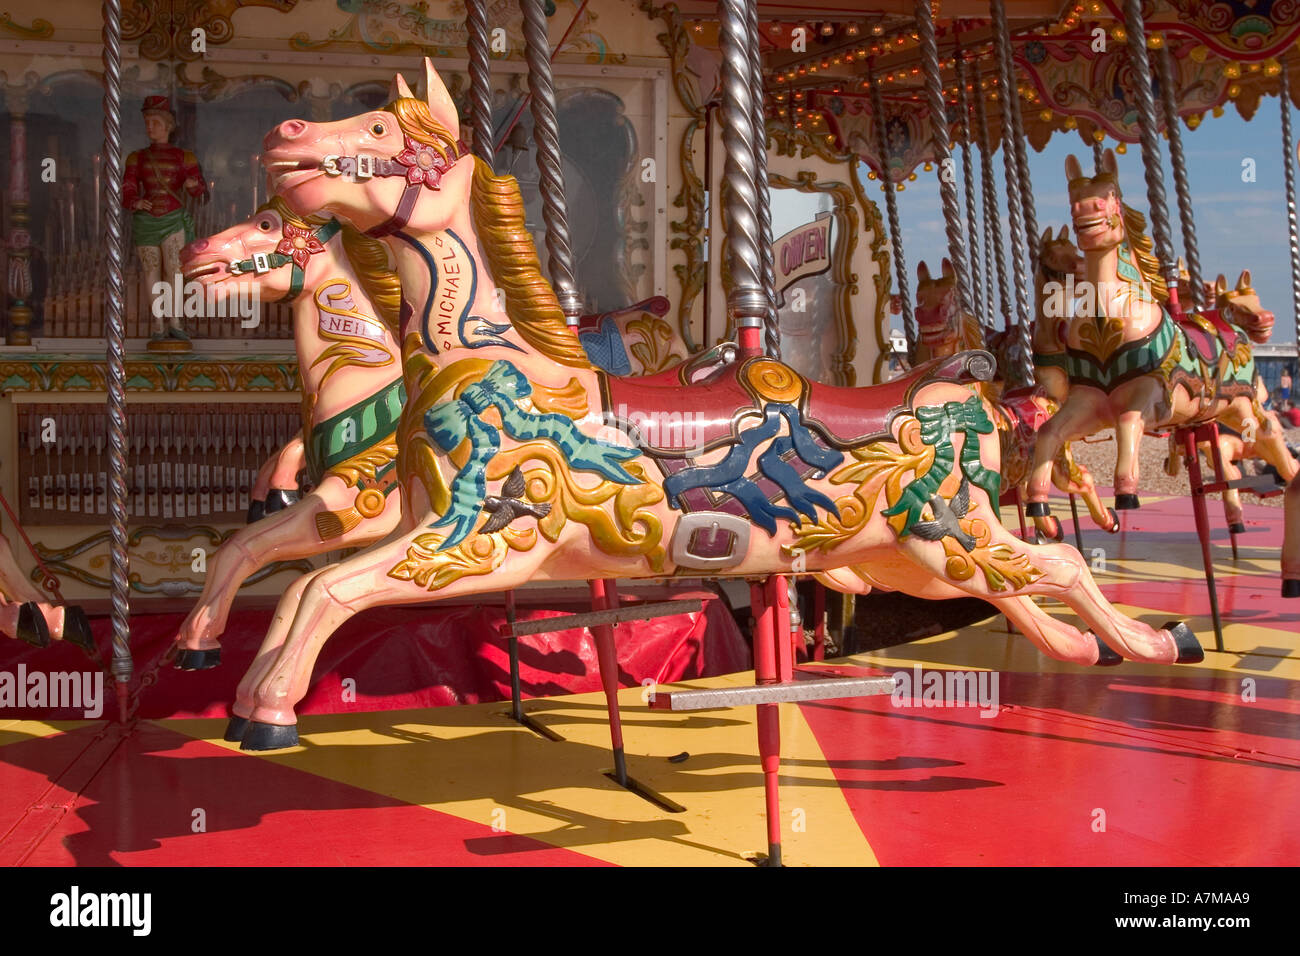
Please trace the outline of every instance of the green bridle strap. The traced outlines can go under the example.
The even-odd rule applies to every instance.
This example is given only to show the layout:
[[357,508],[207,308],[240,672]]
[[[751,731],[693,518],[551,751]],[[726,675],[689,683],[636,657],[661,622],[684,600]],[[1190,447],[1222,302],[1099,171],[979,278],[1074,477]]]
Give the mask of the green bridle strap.
[[[267,269],[262,271],[276,270],[286,265],[292,265],[291,280],[290,286],[285,295],[277,302],[289,302],[297,298],[302,292],[305,279],[305,270],[294,261],[291,255],[275,252],[266,255]],[[342,228],[337,219],[332,219],[322,225],[313,233],[313,237],[324,247]],[[256,261],[252,258],[236,262],[232,262],[229,267],[231,274],[236,275],[252,272],[258,272]]]

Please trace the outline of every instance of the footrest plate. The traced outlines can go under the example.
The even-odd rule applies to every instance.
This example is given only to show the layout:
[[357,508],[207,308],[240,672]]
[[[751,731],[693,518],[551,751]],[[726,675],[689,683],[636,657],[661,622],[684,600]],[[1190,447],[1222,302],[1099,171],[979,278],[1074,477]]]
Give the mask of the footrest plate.
[[788,702],[841,699],[892,694],[897,684],[893,676],[863,678],[859,677],[793,681],[744,686],[724,687],[656,693],[650,705],[654,709],[677,711],[691,711]]

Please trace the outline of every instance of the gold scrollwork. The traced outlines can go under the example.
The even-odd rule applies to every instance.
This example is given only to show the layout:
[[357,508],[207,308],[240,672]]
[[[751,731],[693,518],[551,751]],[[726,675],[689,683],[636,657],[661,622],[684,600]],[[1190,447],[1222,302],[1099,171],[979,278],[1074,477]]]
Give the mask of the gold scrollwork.
[[411,581],[429,591],[439,590],[463,577],[489,574],[499,568],[510,551],[525,552],[531,550],[537,540],[536,530],[506,528],[501,531],[485,535],[476,533],[462,543],[444,551],[436,550],[446,537],[438,532],[418,535],[407,549],[407,557],[389,570],[388,575],[394,579]]

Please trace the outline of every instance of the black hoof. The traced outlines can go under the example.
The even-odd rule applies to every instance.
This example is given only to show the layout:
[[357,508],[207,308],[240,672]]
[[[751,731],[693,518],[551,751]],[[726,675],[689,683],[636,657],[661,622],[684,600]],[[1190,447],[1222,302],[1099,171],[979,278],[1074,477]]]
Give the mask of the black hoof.
[[1117,534],[1121,529],[1121,527],[1117,512],[1113,507],[1108,509],[1111,524],[1107,531],[1111,534]]
[[266,510],[266,502],[263,500],[253,500],[250,504],[246,523],[250,524],[259,520],[265,516]]
[[1229,532],[1232,534],[1241,534],[1246,532],[1246,527],[1243,522],[1229,523]]
[[1130,493],[1128,494],[1117,494],[1115,498],[1115,510],[1136,510],[1141,506],[1137,495]]
[[32,601],[20,605],[15,637],[35,647],[42,648],[49,646],[51,642],[51,636],[46,622],[38,605]]
[[74,605],[65,607],[62,639],[88,652],[94,652],[96,649],[89,621],[87,616],[82,608]]
[[241,742],[249,724],[249,719],[237,716],[231,716],[224,734],[224,740],[231,742]]
[[1293,579],[1289,580],[1284,579],[1282,583],[1281,594],[1282,598],[1295,598],[1300,597],[1300,580]]
[[1204,652],[1199,642],[1192,631],[1184,622],[1178,621],[1166,622],[1163,628],[1171,633],[1174,638],[1179,653],[1175,663],[1198,663],[1204,660]]
[[1113,666],[1121,664],[1124,658],[1116,652],[1094,635],[1094,639],[1098,648],[1099,656],[1094,666]]
[[216,648],[196,650],[190,649],[183,649],[177,652],[174,668],[185,671],[195,671],[215,668],[221,664],[221,648]]
[[1026,505],[1025,512],[1026,516],[1031,518],[1046,517],[1050,516],[1050,508],[1046,502],[1030,502]]
[[251,720],[242,738],[241,751],[267,751],[292,748],[298,746],[299,740],[296,725],[277,725]]
[[285,509],[295,504],[301,499],[298,490],[272,489],[268,494],[265,504],[265,513],[269,515]]

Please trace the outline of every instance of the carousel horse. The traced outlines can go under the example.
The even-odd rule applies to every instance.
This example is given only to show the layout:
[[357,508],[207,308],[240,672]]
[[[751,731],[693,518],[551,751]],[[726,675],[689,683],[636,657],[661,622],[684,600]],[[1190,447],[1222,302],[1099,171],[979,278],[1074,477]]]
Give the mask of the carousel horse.
[[0,532],[0,633],[38,647],[46,647],[54,640],[62,640],[89,651],[94,651],[94,644],[88,619],[82,608],[74,605],[57,605],[49,603],[46,596],[27,578],[18,565],[7,538]]
[[298,501],[266,509],[266,515],[236,532],[210,560],[201,597],[179,630],[177,667],[199,670],[219,664],[221,635],[238,588],[248,577],[271,563],[367,545],[395,528],[401,508],[395,470],[397,422],[405,400],[396,334],[400,292],[382,244],[329,217],[299,217],[274,196],[249,220],[185,247],[183,258],[187,281],[196,281],[217,298],[235,291],[243,283],[253,283],[263,299],[292,303],[294,338],[302,387],[304,432],[268,460],[259,473],[258,489],[296,489],[298,471],[305,465],[312,491]]
[[[1004,393],[1001,380],[981,384],[978,389],[997,428],[1001,444],[1002,488],[1019,488],[1023,499],[1038,430],[1058,408],[1058,403],[1043,386],[1035,386]],[[962,349],[984,348],[984,331],[976,317],[961,310],[952,264],[945,257],[940,278],[932,278],[924,261],[919,264],[915,314],[921,341],[928,339],[930,357],[947,357]],[[1090,472],[1075,461],[1068,445],[1059,451],[1052,473],[1052,481],[1063,493],[1080,495],[1097,527],[1112,534],[1120,528],[1116,515],[1102,503]],[[1059,541],[1063,536],[1061,525],[1053,516],[1034,517],[1035,528],[1044,536]],[[1007,367],[1010,336],[1002,334],[989,343],[1001,369]],[[1063,257],[1055,250],[1052,262]]]
[[[295,347],[303,381],[305,442],[300,434],[271,456],[258,472],[249,524],[221,546],[211,560],[201,596],[178,632],[178,668],[203,669],[220,664],[220,640],[237,590],[249,576],[271,563],[363,546],[383,537],[397,525],[401,495],[392,474],[396,450],[393,434],[406,394],[396,368],[397,345],[394,333],[400,296],[396,275],[384,267],[388,252],[377,241],[325,217],[300,218],[274,197],[252,219],[186,247],[182,254],[187,280],[197,281],[219,298],[246,281],[256,284],[260,298],[293,303]],[[687,354],[684,342],[663,319],[670,303],[657,296],[620,310],[582,318],[580,340],[594,364],[641,375],[657,370]],[[297,501],[298,474],[305,468],[313,491]],[[339,427],[351,421],[355,438],[344,443]]]
[[1061,408],[1040,432],[1029,484],[1031,515],[1049,515],[1047,499],[1054,458],[1065,443],[1114,427],[1118,452],[1115,471],[1116,509],[1138,507],[1138,450],[1145,431],[1217,420],[1241,433],[1255,427],[1260,454],[1288,479],[1300,468],[1287,450],[1280,430],[1265,414],[1258,401],[1255,365],[1249,341],[1265,342],[1272,327],[1244,310],[1233,315],[1244,325],[1231,325],[1213,312],[1188,315],[1177,321],[1163,303],[1169,298],[1145,229],[1145,217],[1122,202],[1113,152],[1104,153],[1101,173],[1085,177],[1075,156],[1066,160],[1074,235],[1085,260],[1086,282],[1065,336],[1065,364],[1070,389]]
[[[989,599],[1051,656],[1093,665],[1114,650],[1131,659],[1168,663],[1201,660],[1200,645],[1181,622],[1158,630],[1122,615],[1105,600],[1079,553],[1066,545],[1027,545],[1000,525],[996,508],[1000,466],[996,430],[970,385],[993,374],[988,353],[968,352],[924,365],[900,381],[855,390],[811,384],[781,362],[753,356],[709,370],[706,380],[688,386],[691,363],[643,378],[619,378],[593,368],[541,273],[517,183],[471,155],[460,139],[457,109],[429,60],[425,60],[426,97],[416,97],[398,76],[387,106],[334,122],[284,121],[265,137],[263,159],[274,192],[299,213],[335,216],[388,243],[401,279],[404,374],[409,398],[397,431],[404,508],[398,531],[354,556],[297,581],[286,593],[252,667],[240,683],[227,736],[251,751],[296,745],[296,711],[323,643],[346,619],[369,607],[502,591],[530,580],[670,577],[676,574],[751,577],[787,573],[797,564],[809,573],[828,572],[845,587],[881,586],[929,596],[973,595]],[[1094,631],[1087,634],[1044,612],[1031,600],[1035,593],[1059,597]]]
[[[1258,295],[1252,287],[1250,270],[1243,270],[1235,287],[1230,288],[1224,275],[1220,274],[1214,283],[1205,283],[1206,301],[1213,301],[1221,319],[1240,326],[1249,324],[1261,328],[1272,328],[1275,315],[1262,307]],[[1240,479],[1243,473],[1237,463],[1249,458],[1261,457],[1256,447],[1257,434],[1253,428],[1243,434],[1224,428],[1219,431],[1218,444],[1224,475],[1230,481]],[[1246,532],[1239,488],[1230,488],[1223,492],[1225,519],[1233,534]],[[1169,454],[1166,460],[1166,473],[1174,477],[1179,473],[1183,450],[1171,433]],[[1209,442],[1201,442],[1197,449],[1212,470],[1213,466],[1213,453]],[[1283,426],[1274,411],[1267,410],[1263,413],[1279,431]],[[1257,385],[1257,396],[1262,405],[1267,396],[1261,381]]]

